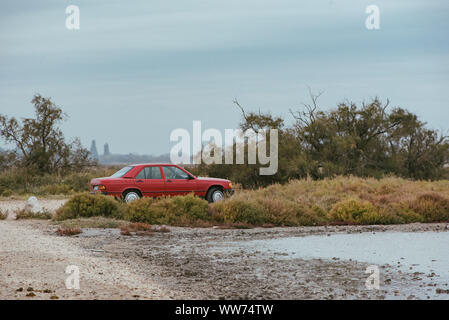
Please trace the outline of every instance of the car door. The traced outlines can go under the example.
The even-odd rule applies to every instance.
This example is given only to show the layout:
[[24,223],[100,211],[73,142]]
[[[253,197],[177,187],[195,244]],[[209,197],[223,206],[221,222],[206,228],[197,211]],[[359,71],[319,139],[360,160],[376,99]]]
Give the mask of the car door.
[[192,192],[196,192],[197,186],[197,180],[182,170],[174,166],[164,166],[162,167],[165,180],[166,195],[172,196],[179,195],[184,195]]
[[143,196],[154,197],[160,197],[165,195],[165,182],[162,176],[161,172],[161,168],[158,166],[147,166],[142,169],[140,173],[136,177],[136,185],[142,192]]

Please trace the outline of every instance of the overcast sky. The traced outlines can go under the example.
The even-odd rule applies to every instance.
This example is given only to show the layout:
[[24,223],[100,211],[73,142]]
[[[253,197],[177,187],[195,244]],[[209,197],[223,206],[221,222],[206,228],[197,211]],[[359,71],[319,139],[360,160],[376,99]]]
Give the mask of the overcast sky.
[[[307,102],[307,85],[315,91],[325,91],[319,103],[325,109],[335,107],[338,102],[348,99],[359,103],[377,96],[383,99],[389,98],[392,106],[401,106],[416,113],[433,128],[448,131],[449,123],[449,1],[445,0],[309,0],[207,0],[77,1],[47,0],[43,1],[1,0],[0,5],[0,113],[21,117],[31,116],[33,109],[30,101],[35,92],[52,98],[71,118],[62,126],[67,137],[80,137],[86,148],[94,138],[101,153],[103,143],[109,142],[112,153],[160,154],[168,152],[174,144],[169,141],[170,132],[177,127],[192,130],[192,120],[202,120],[203,128],[236,128],[241,116],[231,102],[236,97],[247,109],[267,111],[288,118],[290,108],[300,108],[302,102]],[[372,3],[380,7],[380,30],[365,29],[366,7]],[[69,30],[65,27],[66,7],[72,4],[80,7],[80,30]]]

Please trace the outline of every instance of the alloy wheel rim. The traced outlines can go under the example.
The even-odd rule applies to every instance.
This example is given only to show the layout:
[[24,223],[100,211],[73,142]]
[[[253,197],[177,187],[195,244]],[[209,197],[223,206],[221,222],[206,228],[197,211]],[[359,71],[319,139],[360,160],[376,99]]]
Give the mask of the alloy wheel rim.
[[220,191],[215,191],[212,196],[213,203],[214,202],[215,202],[223,200],[224,196],[223,198],[223,193]]
[[128,193],[125,198],[125,200],[127,203],[137,200],[139,197],[136,193],[132,192],[133,193]]

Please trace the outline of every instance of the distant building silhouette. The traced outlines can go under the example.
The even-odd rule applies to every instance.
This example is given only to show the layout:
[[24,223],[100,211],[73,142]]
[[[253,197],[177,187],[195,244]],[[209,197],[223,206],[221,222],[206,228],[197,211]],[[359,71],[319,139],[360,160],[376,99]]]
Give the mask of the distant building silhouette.
[[108,143],[105,143],[104,146],[104,156],[108,156],[110,155],[110,151]]
[[97,160],[100,165],[119,165],[135,163],[170,163],[170,154],[164,154],[156,156],[154,155],[142,155],[133,153],[125,154],[111,154],[109,144],[107,143],[104,144],[103,154],[99,155],[97,150],[96,141],[92,140],[90,151],[90,158]]
[[98,160],[99,158],[99,157],[96,145],[96,141],[94,140],[93,139],[91,145],[90,150],[90,154],[91,158]]

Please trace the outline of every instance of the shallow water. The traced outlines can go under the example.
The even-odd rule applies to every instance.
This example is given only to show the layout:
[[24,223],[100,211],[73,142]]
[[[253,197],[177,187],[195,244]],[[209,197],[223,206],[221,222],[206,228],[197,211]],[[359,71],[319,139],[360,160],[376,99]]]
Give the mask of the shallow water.
[[82,228],[82,233],[77,236],[78,237],[93,237],[111,235],[116,236],[120,236],[120,229],[104,228],[106,229],[98,228]]
[[449,282],[449,232],[383,232],[379,233],[368,233],[323,235],[262,240],[254,240],[231,244],[231,248],[235,246],[239,248],[263,252],[275,252],[284,254],[283,259],[300,258],[304,259],[311,258],[318,258],[327,259],[338,258],[342,260],[352,260],[379,265],[389,264],[404,272],[421,272],[428,275],[434,272],[437,277],[436,281],[443,284]]

